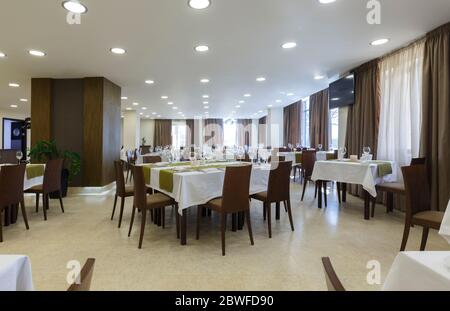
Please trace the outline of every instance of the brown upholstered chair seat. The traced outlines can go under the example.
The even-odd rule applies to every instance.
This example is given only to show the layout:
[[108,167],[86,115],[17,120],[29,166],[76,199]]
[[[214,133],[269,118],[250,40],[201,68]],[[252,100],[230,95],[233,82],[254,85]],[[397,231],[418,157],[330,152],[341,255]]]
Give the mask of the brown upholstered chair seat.
[[171,198],[161,193],[157,193],[146,197],[148,198],[147,199],[147,208],[150,209],[156,208],[160,208],[171,205],[175,205],[176,202]]
[[385,183],[377,185],[376,188],[379,191],[390,192],[404,194],[405,192],[405,187],[403,183],[399,183],[397,182],[395,183]]
[[26,192],[32,193],[41,192],[43,191],[43,186],[44,185],[40,184],[26,190]]
[[444,213],[439,211],[424,211],[418,213],[413,216],[413,223],[419,225],[423,226],[424,225],[434,229],[439,230],[444,216]]
[[223,207],[223,202],[222,198],[217,198],[212,200],[211,200],[207,203],[208,207],[216,211],[221,211]]
[[134,194],[134,186],[132,185],[126,185],[125,188],[125,196],[133,196]]
[[251,198],[261,201],[265,202],[266,201],[267,201],[268,196],[268,192],[266,191],[262,191],[264,192],[257,193],[251,196]]

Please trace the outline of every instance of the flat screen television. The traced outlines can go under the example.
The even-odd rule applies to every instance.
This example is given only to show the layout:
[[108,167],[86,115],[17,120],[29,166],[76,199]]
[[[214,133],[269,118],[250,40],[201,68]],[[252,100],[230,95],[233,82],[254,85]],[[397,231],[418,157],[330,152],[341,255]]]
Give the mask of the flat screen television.
[[354,86],[354,74],[350,74],[334,82],[329,85],[329,105],[330,109],[332,109],[346,106],[353,105],[355,101]]

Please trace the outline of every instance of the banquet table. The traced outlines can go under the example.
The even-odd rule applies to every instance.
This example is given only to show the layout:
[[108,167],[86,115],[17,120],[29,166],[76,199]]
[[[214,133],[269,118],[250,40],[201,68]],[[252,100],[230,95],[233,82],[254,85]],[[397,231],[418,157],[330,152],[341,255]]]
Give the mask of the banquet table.
[[[374,198],[377,196],[376,185],[382,183],[397,181],[397,171],[396,163],[392,161],[360,161],[354,162],[347,159],[341,160],[316,161],[311,179],[314,181],[319,183],[318,190],[318,207],[322,208],[322,197],[321,195],[322,189],[321,185],[322,181],[335,181],[341,184],[343,193],[342,198],[344,203],[346,200],[346,184],[353,184],[362,185],[365,194],[364,215],[364,219],[369,220],[370,218],[369,207],[369,195]],[[386,174],[381,170],[382,174],[380,174],[379,165],[383,165],[390,164],[390,172]]]
[[167,155],[166,157],[163,153],[157,152],[152,153],[146,154],[140,155],[139,154],[136,160],[136,164],[144,164],[144,158],[147,157],[156,156],[160,156],[162,161],[165,162],[169,161],[168,160]]
[[[43,177],[45,169],[45,164],[27,164],[24,179],[24,190],[26,190],[43,183]],[[7,226],[11,224],[16,222],[17,216],[17,212],[15,208],[12,209],[8,207],[4,211],[4,225]],[[10,165],[11,164],[4,164],[0,166],[0,171],[3,166]]]
[[[173,168],[171,190],[161,184],[160,174],[165,174],[170,164],[164,164],[143,165],[144,173],[146,177],[146,185],[173,198],[178,204],[178,211],[181,216],[181,244],[186,245],[186,212],[189,207],[206,204],[210,200],[221,196],[222,192],[225,173],[225,167],[229,165],[243,165],[239,162],[212,162],[192,170],[190,163],[177,163],[176,167],[172,166],[172,170]],[[267,190],[270,169],[270,165],[261,165],[257,166],[253,166],[250,183],[250,195]]]
[[449,202],[446,211],[444,215],[443,221],[442,221],[440,229],[439,234],[450,243],[450,200]]
[[302,154],[302,152],[278,152],[278,156],[284,156],[286,161],[291,161],[292,163],[292,165],[301,164],[301,162],[296,161],[299,160],[301,157],[296,156]]
[[28,256],[18,255],[0,255],[0,291],[34,291],[31,268],[31,264]]
[[387,291],[450,291],[450,252],[402,252],[398,254],[385,280],[382,290]]

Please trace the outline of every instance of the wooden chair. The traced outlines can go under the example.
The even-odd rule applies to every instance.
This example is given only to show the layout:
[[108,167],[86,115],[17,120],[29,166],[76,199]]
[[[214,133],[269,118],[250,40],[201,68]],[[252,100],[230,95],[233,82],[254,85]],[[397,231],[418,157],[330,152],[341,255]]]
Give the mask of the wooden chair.
[[290,200],[290,174],[292,167],[292,162],[278,162],[270,172],[267,191],[261,192],[253,195],[250,197],[263,202],[264,210],[264,220],[267,214],[269,238],[272,238],[271,221],[271,207],[272,203],[278,203],[283,202],[285,209],[288,213],[290,223],[292,232],[294,229]]
[[[304,181],[302,194],[301,201],[303,201],[308,181],[312,181],[311,179],[314,167],[316,160],[316,150],[308,150],[301,152],[303,153],[302,160],[304,176]],[[323,189],[324,196],[325,206],[327,206],[327,198],[326,189],[327,183],[326,181],[322,181]],[[316,198],[318,190],[318,185],[319,184],[315,183],[315,198]]]
[[[136,209],[140,210],[142,215],[140,236],[138,249],[141,249],[145,228],[146,221],[147,211],[151,211],[154,209],[162,209],[162,215],[164,216],[163,210],[167,206],[177,206],[177,203],[171,198],[161,193],[156,193],[151,195],[147,195],[144,177],[143,168],[139,166],[135,166],[133,176],[134,174],[134,202],[128,236],[130,236],[133,225],[135,214]],[[179,222],[178,217],[180,216],[176,212],[177,218],[177,225]],[[177,230],[178,232],[178,225]]]
[[323,257],[322,260],[323,267],[325,272],[326,283],[327,285],[328,291],[345,291],[345,289],[342,284],[337,275],[332,265],[330,258],[326,257]]
[[292,165],[294,177],[294,183],[296,180],[297,170],[300,179],[300,183],[302,183],[303,177],[302,163],[299,161],[302,155],[303,154],[297,153],[294,155],[296,159],[296,163],[293,165]]
[[[376,186],[377,192],[384,192],[387,194],[386,203],[386,212],[388,213],[393,211],[393,198],[394,194],[405,195],[405,187],[404,183],[400,182],[396,182],[392,183],[383,183]],[[426,158],[415,158],[411,160],[411,166],[416,165],[422,165],[426,163]],[[372,199],[372,204],[371,217],[374,217],[375,213],[376,203],[376,199]]]
[[2,215],[3,210],[7,207],[11,208],[11,212],[14,212],[11,207],[21,205],[21,211],[27,231],[29,228],[25,206],[24,201],[23,191],[24,185],[25,164],[21,164],[19,165],[3,166],[0,170],[0,242],[3,242],[2,224],[3,220]]
[[121,197],[121,202],[118,228],[122,227],[121,226],[122,219],[125,201],[127,197],[134,197],[134,190],[133,186],[125,184],[124,171],[123,165],[122,161],[114,161],[115,172],[116,182],[116,191],[111,219],[112,221],[115,213],[117,202],[118,197]]
[[138,155],[137,149],[135,149],[134,152],[130,151],[127,152],[127,168],[126,183],[127,183],[129,179],[131,181],[133,178],[133,171],[134,173],[133,167],[136,163]]
[[39,209],[39,198],[41,193],[43,196],[43,202],[44,220],[47,221],[47,210],[49,207],[49,195],[52,193],[58,193],[59,200],[62,213],[64,213],[64,208],[62,199],[61,182],[61,177],[63,166],[64,159],[54,159],[50,160],[46,163],[43,181],[43,185],[38,185],[29,189],[24,192],[28,193],[32,193],[36,194],[36,213]]
[[70,285],[70,286],[67,291],[89,291],[90,289],[93,274],[95,262],[95,258],[89,258],[84,265],[81,270],[78,280],[79,280],[79,284],[73,283],[75,284]]
[[143,155],[151,153],[151,147],[150,145],[146,146],[144,145],[140,147],[140,153]]
[[143,163],[148,164],[157,163],[162,162],[162,160],[161,156],[144,156],[143,159]]
[[[242,165],[238,166],[227,166],[226,168],[223,189],[223,193],[221,198],[213,199],[206,204],[206,207],[221,214],[221,229],[222,251],[222,255],[225,256],[225,236],[227,217],[228,214],[233,214],[241,212],[245,213],[251,245],[254,245],[249,208],[250,208],[249,199],[250,177],[251,175],[252,165]],[[197,216],[197,231],[196,238],[199,239],[201,213],[201,209],[199,206]]]
[[419,165],[414,165],[407,167],[402,167],[402,171],[403,175],[406,193],[406,212],[404,232],[402,241],[400,251],[404,251],[406,246],[411,225],[423,226],[423,233],[420,248],[421,252],[425,250],[429,229],[434,229],[439,230],[444,216],[444,212],[436,211],[431,211],[431,198],[427,175],[426,165],[423,164]]

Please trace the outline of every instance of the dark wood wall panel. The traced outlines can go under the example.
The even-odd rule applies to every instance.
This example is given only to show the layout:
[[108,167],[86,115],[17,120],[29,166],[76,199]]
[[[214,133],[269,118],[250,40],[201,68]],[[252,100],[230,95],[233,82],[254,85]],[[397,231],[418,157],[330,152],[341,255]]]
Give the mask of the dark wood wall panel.
[[51,133],[52,89],[52,79],[44,78],[33,78],[31,88],[31,116],[32,120],[31,133],[31,146],[35,146],[38,141],[51,139]]

